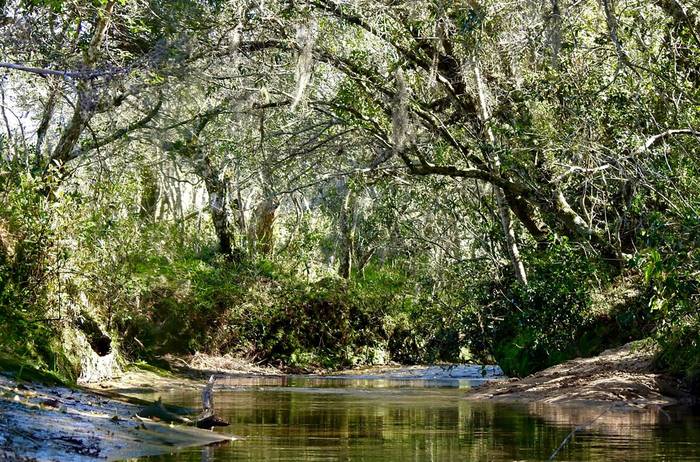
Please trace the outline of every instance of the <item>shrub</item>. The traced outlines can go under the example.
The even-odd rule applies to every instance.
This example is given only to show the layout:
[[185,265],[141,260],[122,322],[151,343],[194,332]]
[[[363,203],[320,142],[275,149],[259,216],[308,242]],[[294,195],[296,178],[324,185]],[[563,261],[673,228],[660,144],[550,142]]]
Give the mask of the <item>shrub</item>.
[[471,326],[470,346],[473,351],[481,353],[481,358],[485,360],[486,352],[490,353],[505,372],[510,375],[523,376],[573,357],[578,353],[577,336],[589,323],[591,276],[594,269],[591,262],[569,246],[565,240],[552,246],[548,251],[529,256],[529,284],[524,286],[514,281],[483,281],[475,302],[483,308],[472,311],[468,321]]

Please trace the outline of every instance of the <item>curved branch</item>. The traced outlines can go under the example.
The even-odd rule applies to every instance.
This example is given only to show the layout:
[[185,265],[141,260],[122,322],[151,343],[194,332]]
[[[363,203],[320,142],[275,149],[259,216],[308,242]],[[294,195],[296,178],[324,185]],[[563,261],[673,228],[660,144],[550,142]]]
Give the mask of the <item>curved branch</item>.
[[12,63],[0,62],[0,68],[22,71],[45,77],[52,76],[56,76],[78,80],[90,80],[105,76],[112,76],[128,72],[128,68],[117,68],[105,70],[87,70],[83,71],[69,70],[59,70],[35,67]]
[[131,132],[145,127],[158,113],[163,103],[161,98],[156,104],[144,117],[133,123],[116,131],[111,135],[100,140],[96,140],[81,148],[75,149],[72,154],[71,158],[75,158],[84,152],[103,147],[117,140],[123,136]]
[[511,193],[525,197],[529,197],[532,195],[530,190],[523,185],[510,180],[486,170],[478,168],[462,168],[452,165],[436,165],[429,162],[423,158],[419,157],[420,164],[418,165],[413,162],[404,151],[399,151],[399,156],[407,167],[411,174],[420,176],[435,175],[446,176],[454,178],[463,178],[478,179],[499,187]]
[[685,135],[692,136],[700,138],[700,131],[692,129],[670,129],[663,132],[653,136],[649,137],[646,141],[641,147],[636,150],[635,154],[641,154],[651,148],[659,142],[667,138],[678,135]]

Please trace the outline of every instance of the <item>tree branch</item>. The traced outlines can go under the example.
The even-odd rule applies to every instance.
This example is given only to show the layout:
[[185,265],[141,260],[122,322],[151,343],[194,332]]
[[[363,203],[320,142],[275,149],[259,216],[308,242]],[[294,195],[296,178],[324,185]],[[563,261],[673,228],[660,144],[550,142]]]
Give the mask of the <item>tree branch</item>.
[[117,140],[123,136],[133,131],[143,128],[152,120],[153,120],[160,110],[163,102],[161,98],[152,109],[141,119],[131,124],[116,131],[111,135],[100,140],[96,140],[80,148],[75,149],[70,158],[75,158],[85,152],[103,147]]
[[644,144],[634,152],[638,155],[643,153],[651,148],[659,142],[667,138],[678,135],[685,135],[692,136],[700,138],[700,131],[692,129],[670,129],[660,133],[652,136],[647,139]]
[[98,69],[80,71],[76,70],[58,70],[35,67],[12,63],[0,62],[0,68],[3,68],[31,73],[45,77],[52,76],[57,76],[69,79],[82,80],[91,80],[108,75],[112,76],[128,72],[129,68],[117,68],[102,70],[96,70]]

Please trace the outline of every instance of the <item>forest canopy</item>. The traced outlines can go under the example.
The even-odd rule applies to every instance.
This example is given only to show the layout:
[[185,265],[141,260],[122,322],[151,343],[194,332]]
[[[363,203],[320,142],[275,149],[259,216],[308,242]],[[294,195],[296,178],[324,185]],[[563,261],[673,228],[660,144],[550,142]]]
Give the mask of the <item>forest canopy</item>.
[[657,364],[697,384],[700,379],[700,313],[698,309],[700,205],[700,7],[696,0],[505,1],[387,0],[92,0],[8,0],[1,3],[0,41],[0,296],[1,352],[24,357],[72,378],[81,372],[67,335],[82,337],[101,355],[115,348],[127,359],[152,359],[162,354],[201,351],[236,354],[297,368],[340,367],[367,363],[457,361],[498,362],[508,374],[523,375],[575,356],[594,354],[632,340],[650,338],[658,347]]

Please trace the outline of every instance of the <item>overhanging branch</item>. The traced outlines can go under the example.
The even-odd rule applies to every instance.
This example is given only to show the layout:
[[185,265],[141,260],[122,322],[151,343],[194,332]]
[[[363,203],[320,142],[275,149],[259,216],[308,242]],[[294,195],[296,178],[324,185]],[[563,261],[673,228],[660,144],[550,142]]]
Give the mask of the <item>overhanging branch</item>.
[[133,123],[116,131],[110,136],[92,142],[78,149],[74,150],[71,157],[76,158],[83,152],[103,147],[117,140],[123,136],[131,132],[145,127],[158,113],[162,105],[162,98],[157,103],[144,117]]

